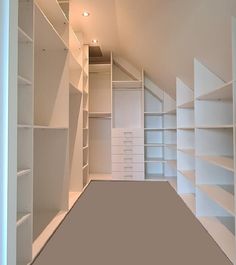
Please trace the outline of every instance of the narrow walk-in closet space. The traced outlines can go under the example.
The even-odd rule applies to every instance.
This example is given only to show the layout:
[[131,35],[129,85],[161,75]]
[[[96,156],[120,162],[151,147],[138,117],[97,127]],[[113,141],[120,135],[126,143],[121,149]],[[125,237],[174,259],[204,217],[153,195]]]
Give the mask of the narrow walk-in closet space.
[[145,264],[178,265],[236,265],[235,213],[236,153],[236,0],[202,0],[98,0],[0,0],[0,265],[141,265]]

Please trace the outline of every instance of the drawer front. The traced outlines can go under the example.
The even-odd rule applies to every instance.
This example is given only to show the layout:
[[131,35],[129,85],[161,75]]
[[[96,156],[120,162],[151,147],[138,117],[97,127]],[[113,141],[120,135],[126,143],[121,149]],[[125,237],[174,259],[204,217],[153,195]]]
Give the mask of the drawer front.
[[129,154],[134,155],[132,154],[140,155],[144,155],[144,147],[142,146],[112,146],[112,152],[113,156],[115,154],[120,155],[124,154],[125,155],[131,155]]
[[112,172],[144,172],[144,163],[112,163]]
[[112,132],[112,137],[119,138],[123,138],[121,137],[128,138],[132,138],[134,137],[139,138],[143,138],[144,136],[144,130],[142,129],[113,129]]
[[112,155],[112,163],[144,163],[144,156],[142,155]]
[[144,139],[142,138],[126,138],[128,139],[124,138],[112,138],[112,145],[117,146],[125,146],[140,145],[144,145]]
[[112,178],[115,180],[142,180],[146,179],[144,177],[144,173],[142,172],[113,172],[112,174]]

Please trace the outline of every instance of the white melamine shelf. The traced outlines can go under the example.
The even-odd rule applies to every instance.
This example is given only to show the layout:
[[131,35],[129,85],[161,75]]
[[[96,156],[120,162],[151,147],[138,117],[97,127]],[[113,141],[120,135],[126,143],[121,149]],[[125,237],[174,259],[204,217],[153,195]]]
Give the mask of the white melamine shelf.
[[17,172],[17,176],[18,178],[29,174],[31,173],[31,169],[21,169],[23,170],[18,170]]
[[195,184],[195,171],[179,171],[181,174],[194,184]]
[[[33,260],[41,250],[46,243],[50,237],[54,232],[66,216],[66,212],[64,211],[60,211],[47,226],[43,231],[33,243]],[[34,218],[36,218],[38,223],[45,223],[44,220],[49,214],[49,216],[55,212],[49,213],[51,212],[42,212],[44,213],[39,213],[35,214]]]
[[85,170],[88,166],[90,164],[86,163],[83,167],[83,170]]
[[19,26],[18,28],[18,41],[21,43],[31,43],[33,42],[32,38],[25,33]]
[[200,189],[205,193],[214,201],[227,211],[234,216],[235,211],[234,206],[234,195],[228,192],[219,186],[215,185],[198,185],[199,189]]
[[103,73],[110,72],[111,70],[111,64],[89,64],[89,72],[92,73]]
[[69,54],[70,54],[69,66],[70,70],[75,71],[73,70],[77,70],[78,71],[78,75],[81,73],[82,69],[82,67],[80,63],[76,58],[72,52],[70,50]]
[[89,118],[111,118],[111,114],[112,116],[111,112],[90,112],[89,114]]
[[50,130],[68,130],[68,127],[58,127],[46,126],[34,125],[33,128],[35,129]]
[[165,129],[163,128],[144,128],[145,131],[162,131]]
[[18,124],[17,127],[19,129],[30,129],[34,127],[32,125],[22,124]]
[[81,194],[80,192],[69,192],[69,209],[71,209]]
[[165,147],[173,149],[177,149],[177,145],[175,144],[165,144],[164,147]]
[[177,150],[187,154],[191,156],[195,156],[195,149],[179,149]]
[[171,128],[164,128],[164,130],[169,131],[176,131],[178,129],[175,127]]
[[189,127],[185,126],[187,127],[179,127],[176,129],[181,130],[195,130],[195,127]]
[[191,101],[184,103],[176,107],[179,107],[177,108],[189,109],[193,109],[194,107],[194,100],[191,100]]
[[148,173],[150,174],[146,174],[145,179],[149,180],[153,180],[164,181],[166,180],[165,176],[162,174]]
[[112,81],[112,85],[114,89],[139,89],[137,88],[141,89],[142,87],[142,81]]
[[171,114],[176,114],[176,109],[173,109],[163,112],[164,116],[166,113],[166,115]]
[[[64,41],[58,33],[37,4],[35,6],[35,26],[36,38],[35,42],[36,44],[36,48],[42,50],[68,50],[68,47]],[[44,37],[47,36],[46,38]]]
[[99,173],[101,174],[90,174],[88,180],[88,181],[95,180],[112,180],[112,176],[111,174],[107,174],[103,173],[105,174]]
[[196,98],[199,100],[230,100],[230,102],[233,98],[233,83],[232,81],[228,83],[227,83],[211,92],[207,93]]
[[175,190],[176,192],[177,188],[177,179],[175,178],[170,178],[168,179],[167,177],[167,179],[170,184]]
[[162,116],[163,114],[163,112],[144,112],[144,115],[147,116]]
[[198,125],[197,124],[196,129],[233,129],[233,125],[204,125],[200,126],[202,125]]
[[32,82],[26,78],[22,77],[23,76],[18,75],[18,85],[23,86],[31,86],[32,84]]
[[191,210],[194,215],[196,211],[195,196],[194,194],[193,194],[184,194],[180,195],[180,196],[189,209]]
[[216,242],[225,253],[229,259],[233,262],[235,261],[235,237],[217,218],[213,217],[199,217],[198,219],[212,237],[213,237]]
[[177,168],[177,160],[166,160],[167,164],[171,166],[173,168]]
[[148,143],[150,144],[144,144],[145,147],[163,147],[166,145],[162,144]]
[[79,88],[78,90],[78,86],[76,86],[71,80],[69,84],[70,86],[70,90],[72,93],[79,94],[83,94],[83,90],[82,92]]
[[145,163],[157,163],[155,162],[162,163],[166,163],[166,160],[164,160],[161,158],[146,158],[145,161]]
[[21,226],[31,215],[30,213],[17,213],[17,227]]
[[223,168],[232,172],[234,172],[234,164],[233,157],[217,156],[198,156],[199,158],[208,162],[215,165]]

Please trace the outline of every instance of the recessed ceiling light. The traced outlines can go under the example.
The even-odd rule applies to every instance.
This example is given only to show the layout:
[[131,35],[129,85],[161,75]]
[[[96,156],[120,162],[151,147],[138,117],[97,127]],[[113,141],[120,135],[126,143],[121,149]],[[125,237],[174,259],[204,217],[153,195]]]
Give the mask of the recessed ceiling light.
[[92,42],[92,44],[98,44],[98,40],[97,39],[93,39]]
[[91,14],[89,12],[85,11],[81,14],[85,17],[87,17]]

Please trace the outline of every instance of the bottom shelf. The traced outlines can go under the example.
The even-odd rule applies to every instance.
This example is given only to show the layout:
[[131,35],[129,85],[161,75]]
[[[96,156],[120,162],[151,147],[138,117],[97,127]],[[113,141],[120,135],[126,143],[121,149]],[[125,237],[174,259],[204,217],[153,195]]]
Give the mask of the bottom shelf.
[[175,178],[167,178],[167,179],[172,187],[176,190],[175,191],[177,190],[177,179]]
[[193,194],[184,194],[180,195],[180,196],[189,209],[195,214],[196,210],[195,197],[195,195]]
[[[52,219],[50,221],[40,234],[36,237],[33,243],[33,260],[41,250],[48,240],[65,217],[67,212],[63,211],[57,212],[53,211],[49,211],[47,212],[37,212],[34,216],[34,222],[38,221],[37,222],[38,228],[40,228],[44,223],[50,219]],[[35,233],[37,234],[37,229],[35,229],[36,231]]]
[[199,217],[198,219],[208,232],[213,238],[219,246],[224,252],[230,260],[234,263],[235,259],[235,238],[234,234],[229,231],[216,217]]

